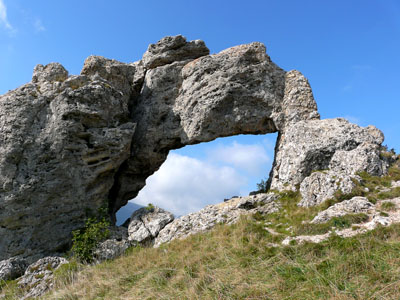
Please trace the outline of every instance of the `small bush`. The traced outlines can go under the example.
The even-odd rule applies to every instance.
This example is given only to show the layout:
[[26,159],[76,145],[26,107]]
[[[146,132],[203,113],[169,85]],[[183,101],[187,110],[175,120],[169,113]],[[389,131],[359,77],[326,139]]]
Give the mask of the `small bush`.
[[267,187],[267,180],[262,179],[260,183],[257,183],[257,192],[267,192],[268,188]]
[[155,206],[151,203],[149,203],[145,208],[146,210],[150,212],[154,210]]
[[110,222],[104,217],[100,218],[100,220],[94,217],[92,217],[87,220],[84,228],[76,230],[72,232],[72,246],[71,251],[73,255],[80,261],[84,263],[91,263],[93,260],[93,254],[96,248],[100,242],[104,240],[109,236],[109,232],[108,227],[110,226]]

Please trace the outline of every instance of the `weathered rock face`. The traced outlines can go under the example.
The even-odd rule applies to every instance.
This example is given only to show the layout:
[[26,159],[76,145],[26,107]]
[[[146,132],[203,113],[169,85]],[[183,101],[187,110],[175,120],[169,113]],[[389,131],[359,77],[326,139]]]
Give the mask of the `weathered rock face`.
[[[306,177],[311,176],[315,177],[321,175],[312,175],[313,171],[330,170],[335,173],[330,173],[330,177],[337,175],[342,178],[345,175],[354,175],[358,172],[365,171],[375,175],[382,175],[386,170],[386,163],[379,156],[379,148],[384,138],[382,132],[373,126],[369,126],[364,128],[350,123],[346,120],[341,118],[336,119],[312,120],[299,121],[288,126],[280,133],[276,148],[274,165],[271,172],[270,183],[271,188],[280,190],[285,189],[296,189],[303,181]],[[311,178],[307,181],[314,181]]]
[[128,240],[132,242],[136,242],[141,243],[151,242],[159,233],[161,229],[174,220],[173,214],[162,209],[158,207],[144,207],[139,209],[132,214],[128,228]]
[[280,205],[276,201],[279,197],[275,193],[260,194],[244,197],[235,197],[223,203],[207,206],[203,209],[195,213],[192,213],[174,220],[165,226],[158,234],[154,242],[154,246],[158,247],[162,244],[177,239],[185,238],[190,235],[202,232],[209,230],[219,223],[231,224],[237,222],[241,215],[258,212],[262,214],[267,214],[275,212],[279,209]]
[[209,51],[202,40],[189,42],[181,36],[163,38],[156,44],[150,45],[142,60],[129,64],[94,56],[87,58],[80,76],[72,76],[59,64],[37,65],[31,82],[0,97],[0,260],[18,255],[31,259],[62,250],[68,245],[73,230],[82,226],[88,210],[95,212],[103,205],[108,205],[110,217],[115,219],[115,212],[133,198],[145,184],[146,178],[155,172],[166,159],[169,150],[236,134],[260,134],[280,132],[275,162],[270,182],[272,187],[278,189],[293,188],[311,174],[312,170],[331,168],[350,175],[361,169],[379,175],[385,170],[379,158],[378,147],[384,137],[373,127],[361,128],[341,119],[320,121],[317,107],[307,80],[297,71],[286,72],[274,64],[266,53],[264,45],[258,42],[231,48],[214,55],[208,55]]
[[32,82],[0,97],[0,240],[0,259],[20,254],[24,256],[34,256],[39,253],[53,253],[68,245],[70,231],[83,225],[86,210],[96,211],[98,207],[108,203],[108,194],[114,182],[114,177],[119,167],[130,155],[130,150],[135,124],[131,121],[128,106],[129,97],[123,94],[102,78],[92,79],[84,75],[67,77],[65,69],[60,64],[50,64],[45,67],[39,66],[35,68]]
[[362,213],[366,213],[375,206],[370,202],[369,202],[367,198],[363,197],[353,197],[352,199],[348,200],[335,204],[327,209],[319,213],[311,222],[315,224],[328,222],[331,219],[335,217],[339,217],[343,216],[347,214]]
[[25,273],[22,277],[18,279],[18,286],[28,292],[20,299],[30,299],[38,297],[42,295],[47,291],[53,287],[54,271],[58,269],[61,266],[68,263],[68,261],[61,257],[45,257],[30,265],[27,269]]
[[300,185],[300,192],[303,199],[299,202],[299,206],[307,207],[314,206],[318,205],[327,200],[333,198],[336,192],[340,190],[343,194],[347,194],[351,192],[356,185],[355,182],[362,180],[359,176],[355,175],[347,175],[330,171],[318,171],[314,172],[303,180]]

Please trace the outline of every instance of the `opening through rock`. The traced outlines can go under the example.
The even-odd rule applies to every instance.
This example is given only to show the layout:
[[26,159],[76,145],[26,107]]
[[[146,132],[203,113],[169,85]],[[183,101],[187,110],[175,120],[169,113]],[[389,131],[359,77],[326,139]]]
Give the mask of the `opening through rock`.
[[210,142],[186,146],[180,149],[171,151],[160,169],[146,180],[146,185],[139,193],[137,197],[131,200],[116,213],[117,225],[121,225],[135,210],[150,203],[173,213],[176,217],[200,210],[207,205],[221,202],[234,196],[247,196],[249,192],[257,190],[257,183],[268,178],[274,156],[274,148],[278,133],[264,135],[242,135],[220,138]]

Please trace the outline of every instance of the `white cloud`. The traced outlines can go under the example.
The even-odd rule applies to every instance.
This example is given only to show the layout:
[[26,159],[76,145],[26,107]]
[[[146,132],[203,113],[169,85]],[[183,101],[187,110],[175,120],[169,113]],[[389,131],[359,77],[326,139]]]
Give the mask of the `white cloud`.
[[199,210],[208,204],[214,204],[223,201],[224,198],[228,198],[235,195],[239,195],[242,186],[247,185],[247,179],[240,175],[236,170],[231,167],[223,166],[217,166],[189,157],[171,153],[158,171],[152,176],[148,178],[146,186],[132,202],[142,205],[146,205],[152,203],[169,211],[177,215],[182,215]]
[[5,5],[3,1],[4,0],[0,0],[0,22],[5,28],[9,30],[13,30],[13,28],[9,22],[7,16],[7,10]]
[[256,144],[247,145],[245,144],[240,144],[235,141],[230,145],[220,145],[213,149],[208,151],[209,158],[213,161],[218,161],[226,163],[245,171],[249,174],[253,176],[261,175],[265,173],[265,164],[269,163],[270,159],[267,154],[266,149],[262,145]]
[[33,24],[36,32],[41,32],[46,30],[46,29],[43,25],[41,20],[38,18],[36,19],[35,20]]

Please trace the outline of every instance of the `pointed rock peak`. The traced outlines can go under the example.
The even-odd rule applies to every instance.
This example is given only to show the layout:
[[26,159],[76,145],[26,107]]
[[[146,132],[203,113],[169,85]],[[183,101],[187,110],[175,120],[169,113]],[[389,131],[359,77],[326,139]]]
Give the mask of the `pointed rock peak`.
[[292,70],[287,72],[285,76],[285,86],[283,104],[282,106],[284,110],[285,124],[290,124],[295,123],[301,120],[305,120],[320,119],[316,103],[313,96],[312,90],[308,81],[298,70]]

